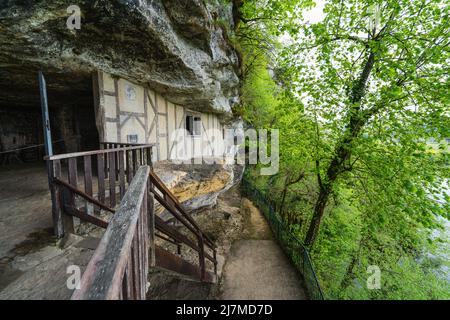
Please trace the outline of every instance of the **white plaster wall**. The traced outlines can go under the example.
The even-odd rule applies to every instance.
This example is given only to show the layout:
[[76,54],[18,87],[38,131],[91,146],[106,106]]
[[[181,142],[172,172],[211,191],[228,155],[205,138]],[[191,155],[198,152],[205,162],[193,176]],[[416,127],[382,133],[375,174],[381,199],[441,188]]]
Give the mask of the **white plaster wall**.
[[[202,157],[222,156],[217,153],[223,127],[217,116],[213,114],[193,112],[182,106],[173,104],[152,90],[119,78],[115,78],[104,72],[99,71],[98,76],[99,96],[97,117],[102,117],[96,122],[101,124],[104,135],[103,140],[107,142],[127,142],[127,136],[138,134],[138,143],[156,143],[158,147],[154,148],[154,160],[165,160],[176,157],[181,157],[175,155],[177,142],[191,148],[186,157]],[[175,130],[185,128],[185,119],[187,114],[194,114],[202,118],[202,137],[192,137],[184,133],[175,139]]]

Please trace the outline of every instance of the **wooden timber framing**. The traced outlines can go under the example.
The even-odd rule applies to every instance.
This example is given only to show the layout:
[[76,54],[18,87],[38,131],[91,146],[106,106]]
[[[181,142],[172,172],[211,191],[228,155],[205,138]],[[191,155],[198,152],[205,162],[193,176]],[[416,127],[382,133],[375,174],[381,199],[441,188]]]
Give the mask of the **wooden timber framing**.
[[159,123],[158,110],[156,104],[156,92],[155,92],[151,95],[149,90],[147,90],[147,98],[150,103],[151,106],[154,114],[154,117],[152,123],[150,127],[147,131],[148,132],[148,136],[150,137],[153,130],[155,130],[156,144],[156,160],[159,161],[161,157],[160,156],[159,132]]
[[121,141],[121,130],[122,124],[120,120],[120,109],[119,94],[118,79],[116,78],[115,77],[114,82],[115,95],[114,95],[116,103],[116,111],[117,119],[116,123],[117,127],[117,141]]
[[[186,155],[192,154],[191,150],[195,152],[195,157],[199,157],[201,150],[207,156],[219,149],[215,145],[218,140],[217,134],[210,134],[209,130],[223,130],[223,125],[214,113],[206,113],[195,111],[186,106],[179,105],[171,102],[169,97],[163,96],[146,85],[133,83],[127,80],[99,70],[95,76],[94,86],[98,86],[94,91],[97,125],[101,139],[118,142],[132,142],[126,139],[128,135],[138,135],[138,143],[156,143],[156,148],[154,161],[170,160],[176,142],[172,139],[174,130],[185,129],[185,119],[187,113],[200,116],[202,120],[201,139],[197,137],[193,138],[186,134],[175,136],[179,139],[180,147],[184,144]],[[128,86],[133,88],[136,93],[135,98],[128,99],[124,92]],[[189,150],[186,149],[189,145]]]

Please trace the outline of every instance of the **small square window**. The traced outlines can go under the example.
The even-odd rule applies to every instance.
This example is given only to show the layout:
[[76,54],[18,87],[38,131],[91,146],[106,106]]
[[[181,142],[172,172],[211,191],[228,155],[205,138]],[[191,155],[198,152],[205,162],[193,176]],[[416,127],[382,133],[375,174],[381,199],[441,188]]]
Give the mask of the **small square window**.
[[127,135],[127,142],[130,143],[138,143],[138,135],[136,134],[132,134],[134,135]]
[[202,126],[201,121],[201,117],[199,116],[188,115],[187,117],[186,115],[186,120],[185,127],[189,134],[193,136],[200,136],[201,134],[201,128]]

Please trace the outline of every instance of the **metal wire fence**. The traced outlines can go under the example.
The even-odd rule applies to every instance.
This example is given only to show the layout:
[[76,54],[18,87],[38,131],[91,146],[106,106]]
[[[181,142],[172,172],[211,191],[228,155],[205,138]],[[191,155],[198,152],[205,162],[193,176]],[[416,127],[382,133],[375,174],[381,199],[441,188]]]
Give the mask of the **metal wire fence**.
[[324,295],[317,279],[308,251],[300,239],[293,235],[277,214],[268,200],[266,195],[253,186],[245,174],[242,180],[242,187],[244,194],[250,198],[264,214],[275,236],[282,248],[304,279],[306,288],[310,299],[315,300],[325,300]]

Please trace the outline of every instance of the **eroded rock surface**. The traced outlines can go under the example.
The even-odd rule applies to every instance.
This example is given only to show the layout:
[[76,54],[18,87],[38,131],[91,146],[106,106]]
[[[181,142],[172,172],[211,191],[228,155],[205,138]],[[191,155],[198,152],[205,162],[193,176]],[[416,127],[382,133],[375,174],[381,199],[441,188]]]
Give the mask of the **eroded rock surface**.
[[[75,2],[81,9],[81,30],[68,30],[66,22],[71,13],[67,13],[67,8],[74,2],[63,0],[35,1],[28,0],[10,0],[0,2],[0,67],[0,76],[2,88],[8,88],[8,99],[26,99],[22,91],[18,93],[17,88],[24,89],[34,87],[36,80],[35,70],[42,69],[47,72],[88,74],[97,68],[140,84],[146,84],[166,96],[168,100],[195,109],[231,115],[231,106],[238,101],[239,67],[238,55],[228,40],[227,30],[233,30],[232,3],[226,4],[222,2],[191,0],[184,1],[170,0],[137,1],[133,0],[82,0]],[[74,91],[77,84],[73,83]]]
[[[216,205],[218,196],[225,192],[240,181],[243,171],[243,166],[222,164],[207,165],[195,164],[177,164],[167,161],[160,161],[155,167],[155,172],[184,206],[188,212],[192,212],[196,210]],[[164,219],[170,218],[170,214],[166,212],[160,216]]]

